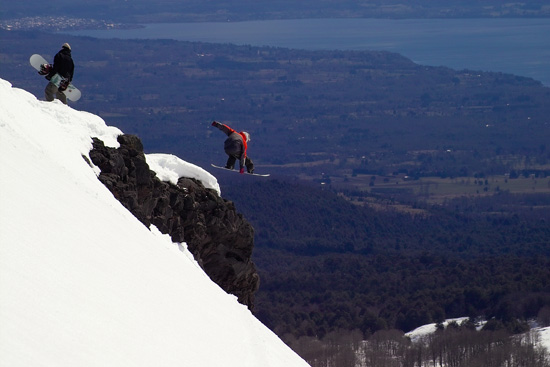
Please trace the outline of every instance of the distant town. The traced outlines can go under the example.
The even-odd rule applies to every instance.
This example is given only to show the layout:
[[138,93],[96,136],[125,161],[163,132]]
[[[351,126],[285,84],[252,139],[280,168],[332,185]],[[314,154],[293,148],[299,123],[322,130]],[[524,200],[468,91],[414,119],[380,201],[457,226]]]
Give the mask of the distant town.
[[136,28],[136,25],[131,25],[111,22],[103,20],[78,18],[47,16],[42,17],[29,17],[6,20],[0,20],[0,29],[9,30],[22,30],[24,31],[33,30],[54,31],[86,29],[93,29]]

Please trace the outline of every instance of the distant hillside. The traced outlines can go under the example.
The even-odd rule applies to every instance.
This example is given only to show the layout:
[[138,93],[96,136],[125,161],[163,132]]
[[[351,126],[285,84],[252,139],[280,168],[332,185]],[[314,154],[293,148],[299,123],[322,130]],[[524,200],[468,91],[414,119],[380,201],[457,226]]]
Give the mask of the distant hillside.
[[[494,317],[503,321],[512,332],[517,329],[516,319],[536,317],[538,312],[550,304],[550,289],[547,282],[550,276],[550,215],[544,210],[523,209],[526,197],[503,194],[487,200],[451,203],[446,207],[426,207],[419,216],[355,206],[332,193],[306,186],[275,181],[263,181],[224,187],[225,196],[239,203],[239,208],[257,229],[254,257],[262,280],[257,297],[257,316],[279,334],[314,335],[321,337],[330,330],[359,328],[366,335],[383,328],[396,328],[406,331],[423,324],[463,315]],[[539,205],[550,204],[550,199],[546,196],[538,199]],[[507,212],[499,211],[502,205],[507,206]]]
[[[521,256],[550,255],[550,246],[536,246],[550,240],[550,218],[546,206],[550,204],[550,196],[544,194],[533,199],[538,208],[514,208],[515,203],[527,200],[529,196],[516,196],[503,193],[490,199],[449,202],[445,207],[426,206],[417,215],[390,209],[375,209],[371,206],[356,206],[333,192],[302,184],[271,180],[258,182],[241,182],[232,186],[224,185],[224,195],[238,203],[240,209],[256,228],[256,248],[274,248],[302,255],[311,256],[326,253],[342,253],[416,255],[428,252],[448,257],[461,256],[466,253],[470,257],[509,254]],[[469,203],[469,210],[464,209],[465,201]]]
[[215,119],[250,132],[254,138],[249,153],[258,165],[271,165],[270,172],[318,177],[322,174],[343,177],[353,174],[407,175],[411,177],[439,176],[444,177],[498,175],[525,169],[550,172],[550,131],[547,118],[550,114],[550,89],[531,79],[500,73],[488,73],[418,65],[403,56],[386,52],[313,51],[158,40],[104,40],[29,32],[1,32],[2,74],[39,96],[43,95],[45,80],[37,76],[28,65],[28,56],[35,52],[51,58],[63,42],[71,42],[76,65],[75,84],[85,92],[77,107],[99,114],[111,123],[139,136],[151,152],[160,151],[176,154],[205,167],[220,157],[223,136],[210,128],[210,122]]

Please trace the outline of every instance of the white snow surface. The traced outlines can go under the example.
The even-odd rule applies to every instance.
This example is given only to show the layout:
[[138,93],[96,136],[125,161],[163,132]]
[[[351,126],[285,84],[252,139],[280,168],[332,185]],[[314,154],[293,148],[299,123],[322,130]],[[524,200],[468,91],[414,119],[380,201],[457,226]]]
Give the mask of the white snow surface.
[[[437,329],[437,323],[431,323],[419,327],[405,334],[408,337],[414,342],[418,341],[429,335],[435,333]],[[460,325],[464,321],[468,320],[468,317],[464,317],[460,318],[448,319],[441,324],[446,328],[450,323],[455,322]]]
[[[90,167],[83,158],[91,149],[91,137],[99,137],[108,146],[117,147],[116,137],[121,131],[107,125],[100,117],[73,109],[56,101],[44,102],[0,78],[0,281],[0,366],[80,366],[148,366],[222,366],[226,367],[307,366],[305,362],[253,316],[247,308],[212,282],[198,266],[184,244],[173,244],[168,236],[160,234],[155,228],[149,230],[127,211],[97,179],[97,168]],[[152,156],[160,177],[173,181],[173,173],[206,179],[206,184],[216,188],[217,181],[200,169],[171,156]]]
[[179,178],[182,177],[194,178],[202,182],[205,187],[217,191],[219,196],[221,193],[220,187],[216,178],[202,168],[187,162],[174,155],[157,153],[155,154],[146,154],[146,159],[150,169],[156,172],[157,176],[160,180],[170,182],[176,185]]
[[[413,342],[417,342],[421,341],[426,337],[436,332],[437,328],[437,323],[431,323],[419,327],[411,331],[406,333],[405,336],[409,337]],[[547,349],[550,353],[550,327],[535,327],[530,330],[538,336],[538,344]],[[469,318],[467,317],[463,317],[459,318],[447,319],[441,324],[446,328],[450,323],[455,322],[460,325]],[[479,330],[485,322],[481,322],[478,327]]]
[[544,328],[539,328],[533,329],[537,332],[539,339],[538,341],[541,346],[545,347],[548,351],[550,354],[550,327],[542,327]]

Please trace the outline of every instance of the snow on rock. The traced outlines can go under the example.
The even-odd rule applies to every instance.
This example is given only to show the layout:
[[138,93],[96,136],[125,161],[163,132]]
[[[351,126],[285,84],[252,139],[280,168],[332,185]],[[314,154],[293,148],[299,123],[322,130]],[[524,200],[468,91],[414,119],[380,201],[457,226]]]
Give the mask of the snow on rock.
[[119,130],[108,126],[97,116],[75,110],[58,102],[44,102],[0,79],[0,273],[0,366],[148,366],[239,366],[304,366],[308,365],[250,313],[248,309],[213,283],[193,260],[184,244],[177,245],[154,229],[150,231],[130,214],[98,180],[94,171],[82,157],[88,155],[92,136],[97,136],[108,145],[116,147]]
[[184,177],[193,178],[201,181],[204,187],[215,190],[220,195],[221,191],[217,179],[208,172],[200,167],[187,162],[174,155],[156,153],[158,154],[146,154],[146,160],[151,170],[156,172],[158,178],[162,181],[170,182],[175,185],[180,177]]

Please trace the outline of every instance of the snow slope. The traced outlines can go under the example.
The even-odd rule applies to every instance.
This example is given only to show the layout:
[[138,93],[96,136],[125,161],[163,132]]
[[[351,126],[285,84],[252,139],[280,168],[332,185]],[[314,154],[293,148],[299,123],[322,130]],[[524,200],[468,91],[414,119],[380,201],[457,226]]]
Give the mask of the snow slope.
[[550,327],[542,327],[544,328],[540,328],[534,329],[537,331],[539,339],[539,343],[543,346],[550,352]]
[[[210,366],[285,366],[307,366],[305,362],[285,345],[232,296],[227,294],[211,281],[197,265],[184,244],[173,244],[168,236],[162,235],[154,228],[150,231],[132,216],[96,178],[97,170],[89,166],[82,157],[88,155],[92,136],[97,136],[109,146],[117,146],[116,137],[120,130],[108,126],[98,116],[75,110],[58,102],[43,102],[0,78],[0,292],[0,366],[103,366]],[[174,157],[163,155],[152,159],[161,176],[169,180],[186,172],[218,190],[217,181],[206,172]]]
[[[437,323],[431,323],[419,327],[405,334],[409,338],[414,342],[420,341],[427,336],[432,334],[436,332],[437,328]],[[446,319],[442,324],[445,328],[451,323],[455,322],[460,325],[464,321],[468,320],[468,317],[461,317],[463,318]]]

